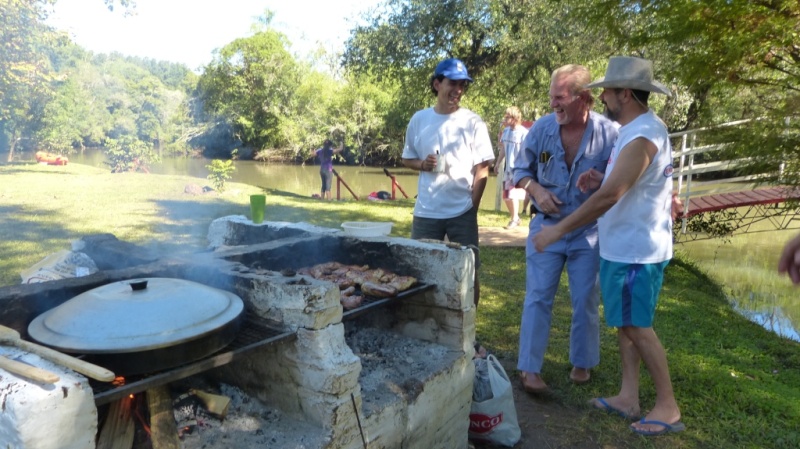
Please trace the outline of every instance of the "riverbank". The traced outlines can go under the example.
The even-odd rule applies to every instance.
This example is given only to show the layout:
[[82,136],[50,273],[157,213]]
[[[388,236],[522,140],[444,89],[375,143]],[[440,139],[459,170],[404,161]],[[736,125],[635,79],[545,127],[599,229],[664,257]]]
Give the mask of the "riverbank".
[[[542,400],[517,392],[517,408],[524,438],[517,448],[799,448],[800,436],[795,429],[800,418],[800,344],[779,337],[740,316],[728,304],[720,288],[689,260],[678,256],[667,269],[655,326],[668,354],[674,386],[687,431],[654,440],[632,434],[623,420],[590,409],[585,403],[590,397],[614,395],[618,388],[619,364],[614,330],[603,327],[601,338],[601,364],[594,369],[591,383],[577,387],[569,381],[568,341],[570,313],[566,277],[556,298],[550,344],[543,373],[554,393]],[[111,174],[104,170],[72,164],[62,167],[31,165],[0,165],[0,286],[19,283],[18,272],[54,251],[70,248],[71,241],[87,234],[110,232],[119,238],[172,254],[203,250],[208,223],[223,215],[249,215],[248,195],[267,191],[267,221],[303,221],[336,229],[345,221],[393,221],[393,236],[409,236],[413,202],[325,202],[285,192],[232,183],[225,192],[194,195],[184,193],[185,185],[198,182],[196,178],[137,174]],[[516,381],[516,350],[525,279],[524,247],[483,247],[482,252],[482,298],[477,320],[477,337],[506,365],[510,377]],[[500,228],[507,222],[507,214],[481,210],[480,226]],[[651,408],[655,396],[651,381],[643,369],[641,408]]]

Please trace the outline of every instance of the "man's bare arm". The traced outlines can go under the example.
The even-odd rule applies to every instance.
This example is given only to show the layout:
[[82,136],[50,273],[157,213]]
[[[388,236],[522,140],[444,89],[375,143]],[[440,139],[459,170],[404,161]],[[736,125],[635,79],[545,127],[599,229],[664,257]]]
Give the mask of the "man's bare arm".
[[657,153],[657,149],[652,142],[644,138],[637,138],[629,143],[621,150],[614,167],[608,178],[593,195],[576,210],[557,224],[553,226],[543,226],[541,230],[533,239],[537,251],[541,251],[550,244],[558,240],[561,236],[595,220],[613,206],[635,183],[642,175]]
[[474,177],[474,181],[472,191],[472,201],[475,208],[479,207],[483,193],[485,189],[488,178],[489,168],[490,161],[486,161],[479,164],[474,167],[475,172]]

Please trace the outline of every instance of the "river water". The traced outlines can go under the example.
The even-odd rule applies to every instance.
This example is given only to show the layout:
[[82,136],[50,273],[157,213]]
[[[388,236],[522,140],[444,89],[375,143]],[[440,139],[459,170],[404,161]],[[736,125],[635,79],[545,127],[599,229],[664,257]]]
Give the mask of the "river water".
[[[231,182],[242,183],[304,196],[320,193],[321,182],[318,165],[269,164],[248,160],[234,160],[235,170],[232,174]],[[349,189],[362,200],[371,193],[382,191],[392,193],[392,180],[381,167],[346,166],[333,164],[342,181],[337,185],[337,178],[334,177],[331,190],[335,200],[338,190],[340,199],[347,200],[354,199]],[[170,175],[186,175],[199,178],[198,184],[206,185],[210,184],[206,178],[210,171],[205,167],[211,162],[207,159],[191,158],[170,158],[149,167],[151,173]],[[418,172],[401,167],[387,169],[399,186],[395,190],[396,197],[402,199],[405,193],[410,198],[414,198],[417,193]],[[106,168],[104,154],[99,151],[86,151],[83,155],[77,154],[69,156],[70,162]],[[495,209],[497,204],[495,200],[497,184],[494,177],[490,175],[481,204],[481,209]]]
[[[784,244],[794,236],[796,231],[773,231],[765,233],[733,237],[730,241],[712,240],[683,243],[676,246],[676,250],[685,252],[705,271],[724,287],[734,308],[749,319],[789,339],[800,341],[800,301],[796,300],[800,290],[792,287],[787,279],[776,272],[777,258]],[[319,165],[286,165],[237,160],[231,181],[307,196],[320,192]],[[362,199],[373,192],[384,191],[391,193],[393,184],[381,167],[334,166],[344,183],[339,185],[339,194],[342,199],[353,199],[345,184]],[[151,173],[199,177],[198,184],[207,185],[209,159],[175,158],[150,166]],[[418,173],[404,168],[389,168],[400,187],[395,192],[398,198],[405,197],[400,189],[411,198],[416,197]],[[500,209],[495,176],[490,176],[481,205],[481,209]],[[103,154],[98,151],[87,151],[84,155],[70,155],[71,162],[106,168]],[[337,182],[334,177],[332,195],[337,197]]]

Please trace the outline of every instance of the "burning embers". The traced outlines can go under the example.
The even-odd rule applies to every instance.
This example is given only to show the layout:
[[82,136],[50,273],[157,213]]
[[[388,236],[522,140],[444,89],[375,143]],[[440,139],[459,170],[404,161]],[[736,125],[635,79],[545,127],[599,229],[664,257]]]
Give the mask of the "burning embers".
[[337,262],[328,262],[300,269],[297,273],[308,275],[316,279],[329,281],[335,283],[339,287],[341,296],[340,301],[344,309],[350,310],[360,306],[364,299],[364,295],[382,298],[392,297],[411,288],[417,283],[417,279],[411,276],[402,276],[381,268],[370,269],[369,265],[347,265]]
[[97,448],[149,449],[155,447],[180,447],[184,449],[219,449],[257,447],[294,447],[319,448],[324,446],[324,436],[321,430],[307,423],[299,422],[247,395],[239,388],[222,383],[213,386],[201,378],[195,377],[165,386],[150,389],[145,392],[127,396],[109,405],[99,434]]

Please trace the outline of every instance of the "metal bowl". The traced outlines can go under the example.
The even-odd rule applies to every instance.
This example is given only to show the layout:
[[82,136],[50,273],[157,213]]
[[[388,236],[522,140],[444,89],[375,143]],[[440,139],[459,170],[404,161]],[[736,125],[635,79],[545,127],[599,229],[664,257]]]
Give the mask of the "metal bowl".
[[87,291],[40,315],[31,322],[28,328],[29,335],[38,342],[66,353],[87,355],[86,359],[120,374],[139,374],[178,366],[214,353],[231,342],[241,326],[244,308],[242,300],[235,294],[187,280],[166,278],[143,278],[112,283]]

